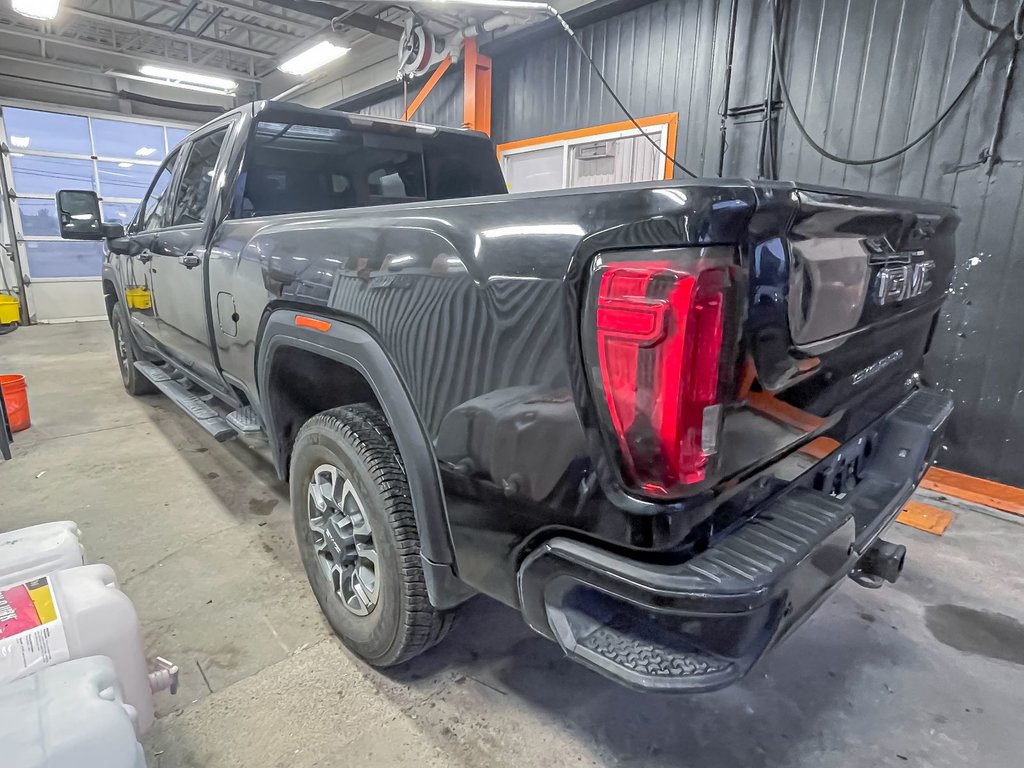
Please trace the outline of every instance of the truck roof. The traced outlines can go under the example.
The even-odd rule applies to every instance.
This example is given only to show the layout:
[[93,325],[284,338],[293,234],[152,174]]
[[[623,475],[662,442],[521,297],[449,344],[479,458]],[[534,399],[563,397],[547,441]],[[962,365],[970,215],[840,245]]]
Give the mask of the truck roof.
[[476,131],[463,128],[454,128],[330,109],[309,107],[292,103],[269,100],[262,100],[244,104],[214,118],[196,130],[200,129],[227,116],[238,114],[254,118],[291,122],[305,119],[320,120],[327,118],[341,118],[356,127],[388,126],[390,130],[406,130],[424,135],[434,135],[443,133],[492,141],[486,134]]

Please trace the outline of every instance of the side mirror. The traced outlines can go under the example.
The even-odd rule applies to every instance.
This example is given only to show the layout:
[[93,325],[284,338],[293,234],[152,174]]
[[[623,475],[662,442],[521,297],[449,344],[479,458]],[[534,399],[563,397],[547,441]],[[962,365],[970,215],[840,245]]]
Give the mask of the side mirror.
[[62,190],[57,192],[56,198],[60,235],[63,239],[78,240],[103,240],[106,236],[102,223],[98,197],[94,191]]

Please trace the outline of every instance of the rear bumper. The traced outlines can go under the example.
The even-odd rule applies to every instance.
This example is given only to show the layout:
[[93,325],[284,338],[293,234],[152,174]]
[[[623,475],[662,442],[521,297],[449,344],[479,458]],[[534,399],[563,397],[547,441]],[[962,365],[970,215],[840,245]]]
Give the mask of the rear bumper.
[[870,430],[873,444],[869,457],[862,456],[863,435],[840,447],[832,456],[850,452],[862,457],[855,468],[859,482],[840,499],[822,491],[822,468],[815,467],[766,504],[741,526],[683,564],[668,566],[643,563],[567,538],[554,538],[530,554],[517,574],[523,615],[534,629],[556,640],[570,657],[628,686],[646,690],[693,692],[720,688],[741,678],[765,652],[808,616],[857,564],[909,498],[923,474],[953,405],[947,397],[920,389],[906,398]]

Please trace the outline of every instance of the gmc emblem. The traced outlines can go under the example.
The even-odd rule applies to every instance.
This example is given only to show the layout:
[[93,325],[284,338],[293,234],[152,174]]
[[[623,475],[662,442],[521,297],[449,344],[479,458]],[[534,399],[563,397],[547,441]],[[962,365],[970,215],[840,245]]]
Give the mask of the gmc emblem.
[[929,290],[932,286],[931,276],[935,268],[935,262],[930,260],[910,264],[885,267],[879,270],[875,278],[873,295],[875,302],[879,305],[886,305],[907,300],[921,295]]

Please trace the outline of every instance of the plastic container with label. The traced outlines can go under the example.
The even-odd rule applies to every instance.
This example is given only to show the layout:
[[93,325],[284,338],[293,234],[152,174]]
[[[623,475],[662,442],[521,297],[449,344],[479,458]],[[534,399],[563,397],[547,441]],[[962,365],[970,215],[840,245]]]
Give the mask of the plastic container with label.
[[152,692],[159,684],[152,685],[146,662],[137,615],[130,599],[118,589],[114,572],[106,565],[96,564],[55,572],[37,579],[0,585],[0,684],[29,675],[63,661],[99,655],[111,659],[126,703],[136,711],[136,730],[140,735],[149,729],[154,719]]
[[133,727],[133,709],[123,701],[112,661],[102,657],[89,657],[46,668],[35,674],[0,686],[0,764],[18,768],[145,768],[144,754]]
[[35,578],[51,572],[85,565],[85,554],[80,539],[80,531],[76,523],[69,521],[49,522],[0,534],[0,585]]

